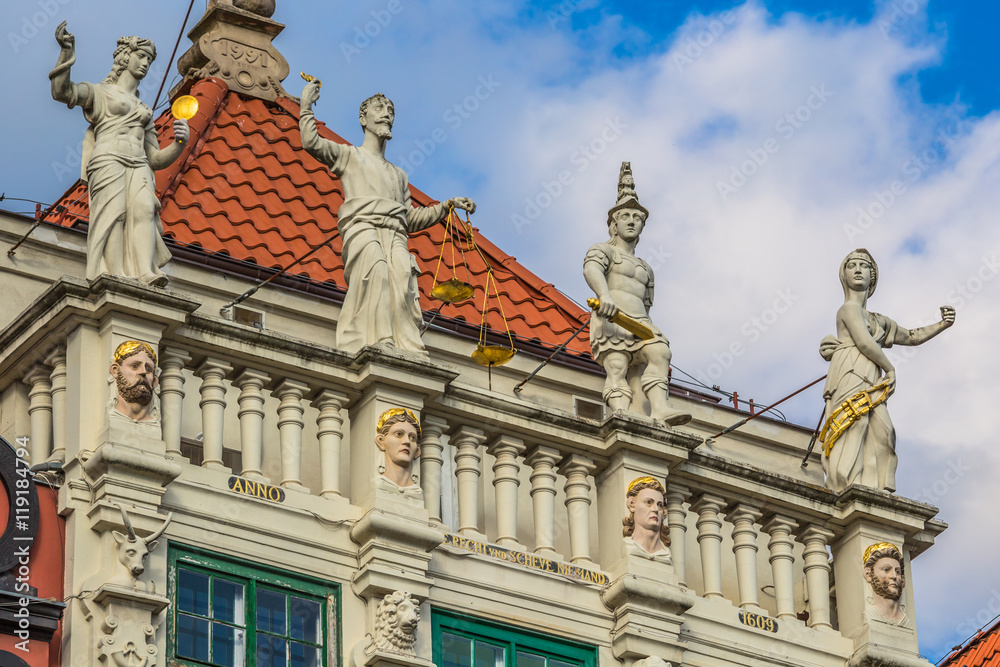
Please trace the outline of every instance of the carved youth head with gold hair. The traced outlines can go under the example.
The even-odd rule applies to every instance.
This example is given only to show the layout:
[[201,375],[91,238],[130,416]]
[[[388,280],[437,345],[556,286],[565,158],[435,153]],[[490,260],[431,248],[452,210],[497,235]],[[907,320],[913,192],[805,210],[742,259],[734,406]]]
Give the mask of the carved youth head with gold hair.
[[413,412],[405,408],[391,408],[380,415],[376,428],[376,447],[385,454],[385,470],[381,472],[385,477],[402,487],[413,485],[412,468],[413,462],[420,454],[419,440],[421,433],[419,422]]
[[109,368],[110,373],[116,382],[118,394],[118,410],[136,420],[142,420],[148,417],[148,408],[152,400],[154,390],[158,385],[156,374],[157,356],[152,347],[144,342],[131,340],[122,343],[115,349],[113,361]]
[[662,484],[651,476],[645,476],[634,479],[629,485],[626,494],[626,507],[629,513],[622,521],[623,525],[623,536],[635,538],[637,532],[658,533],[660,540],[664,547],[669,547],[670,543],[669,530],[665,523],[665,490]]

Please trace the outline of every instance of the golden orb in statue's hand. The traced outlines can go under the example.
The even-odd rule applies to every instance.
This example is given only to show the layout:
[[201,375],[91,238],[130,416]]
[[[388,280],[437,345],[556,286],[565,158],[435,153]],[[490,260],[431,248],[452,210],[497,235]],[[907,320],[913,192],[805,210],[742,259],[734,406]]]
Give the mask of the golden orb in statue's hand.
[[199,106],[198,101],[194,96],[188,95],[184,95],[177,98],[171,105],[171,111],[174,117],[178,119],[188,120],[197,114]]

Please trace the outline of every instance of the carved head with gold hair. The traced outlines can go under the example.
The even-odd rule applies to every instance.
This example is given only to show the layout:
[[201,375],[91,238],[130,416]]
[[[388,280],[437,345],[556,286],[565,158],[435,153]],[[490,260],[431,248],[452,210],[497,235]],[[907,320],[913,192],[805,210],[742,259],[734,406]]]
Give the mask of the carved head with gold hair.
[[[637,505],[640,501],[640,493],[647,489],[655,492],[650,499],[656,510],[656,501],[659,500],[659,510],[660,524],[659,529],[661,542],[668,548],[670,544],[669,530],[665,520],[665,512],[663,505],[665,498],[665,489],[659,481],[650,476],[643,476],[633,480],[627,487],[626,496],[626,507],[629,514],[622,519],[623,527],[623,536],[632,537],[635,531],[635,515]],[[659,499],[654,495],[658,493]]]
[[400,486],[409,486],[415,484],[412,473],[413,462],[420,454],[419,440],[421,436],[420,424],[414,413],[406,408],[392,408],[382,413],[377,421],[375,442],[378,448],[385,456],[384,466],[379,469],[383,475]]
[[154,391],[158,384],[156,373],[157,356],[151,345],[142,341],[130,340],[119,344],[114,352],[113,361],[109,368],[109,372],[115,380],[119,397],[117,409],[132,418],[141,421],[149,418],[148,409],[152,401]]
[[871,585],[874,594],[883,598],[891,600],[897,600],[901,597],[905,584],[904,559],[900,550],[896,545],[886,542],[880,542],[867,547],[863,557],[864,573],[865,580]]

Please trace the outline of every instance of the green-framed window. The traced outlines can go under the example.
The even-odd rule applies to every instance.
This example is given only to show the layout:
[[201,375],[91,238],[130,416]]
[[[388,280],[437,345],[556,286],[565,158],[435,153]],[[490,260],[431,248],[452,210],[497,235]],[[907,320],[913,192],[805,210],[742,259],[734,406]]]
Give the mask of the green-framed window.
[[254,566],[243,559],[236,559],[193,548],[171,544],[168,556],[168,580],[170,600],[168,652],[171,659],[191,667],[338,667],[340,596],[339,586],[309,577],[265,566]]
[[440,667],[597,667],[597,651],[594,647],[502,624],[470,617],[435,608],[432,612],[432,647],[434,664]]

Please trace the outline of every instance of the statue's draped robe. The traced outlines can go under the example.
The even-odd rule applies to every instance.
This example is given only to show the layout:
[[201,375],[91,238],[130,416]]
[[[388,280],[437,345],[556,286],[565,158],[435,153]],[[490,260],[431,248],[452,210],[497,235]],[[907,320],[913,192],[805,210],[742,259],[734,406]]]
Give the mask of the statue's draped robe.
[[[303,144],[312,155],[325,164],[341,179],[345,201],[339,209],[338,230],[343,240],[343,257],[348,288],[338,324],[336,338],[338,348],[353,353],[367,345],[390,342],[400,349],[419,352],[425,351],[419,335],[422,321],[417,282],[418,269],[408,247],[408,235],[437,223],[445,216],[443,206],[413,208],[406,174],[403,170],[367,150],[320,139],[313,123],[302,123]],[[303,111],[302,117],[312,116],[311,112]]]
[[[86,99],[74,100],[68,106],[85,106],[85,118],[90,124],[84,143],[82,178],[88,184],[89,210],[88,246],[86,276],[89,280],[109,271],[151,282],[165,276],[159,269],[169,261],[171,254],[162,239],[163,230],[159,215],[161,206],[155,191],[155,176],[147,158],[147,149],[160,150],[150,108],[136,97],[111,84],[83,83],[87,91]],[[137,139],[134,135],[135,128],[143,128],[143,139]],[[153,230],[141,234],[137,233],[143,225],[150,225]]]
[[[895,473],[898,459],[895,450],[895,431],[888,414],[887,404],[883,402],[858,419],[837,439],[829,456],[823,458],[823,466],[829,488],[837,493],[854,483],[891,491],[895,491]],[[852,339],[838,340],[830,336],[830,340],[838,342],[830,360],[829,371],[823,394],[826,401],[825,422],[833,411],[856,394],[877,384],[882,376],[882,369],[859,350]],[[892,346],[898,327],[894,321],[883,315],[863,311],[867,327],[875,342],[885,349]]]

